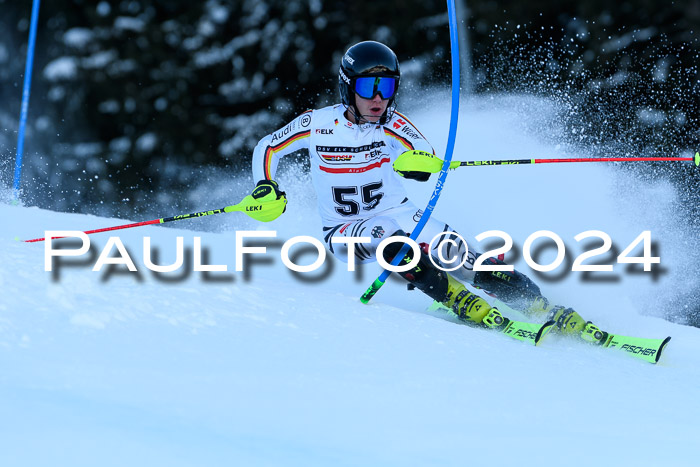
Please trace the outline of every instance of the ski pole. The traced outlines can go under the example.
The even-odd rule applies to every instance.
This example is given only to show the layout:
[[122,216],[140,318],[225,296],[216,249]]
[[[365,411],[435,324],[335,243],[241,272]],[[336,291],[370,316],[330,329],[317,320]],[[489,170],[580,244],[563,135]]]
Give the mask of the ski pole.
[[[253,219],[264,222],[268,222],[273,220],[283,213],[286,206],[287,201],[285,197],[268,201],[263,198],[259,199],[255,199],[249,194],[240,203],[219,209],[209,210],[167,217],[140,222],[86,231],[82,233],[89,234],[132,228],[141,226],[157,224],[207,216],[222,213],[239,212],[243,212]],[[46,237],[42,237],[28,240],[24,240],[24,242],[37,242],[44,241]]]
[[574,158],[552,159],[521,159],[499,160],[473,161],[456,161],[451,163],[450,168],[453,169],[458,167],[467,166],[502,165],[534,164],[549,163],[567,163],[590,162],[633,162],[656,161],[694,161],[696,166],[700,166],[700,152],[696,152],[695,157],[613,157],[591,158]]
[[[454,161],[450,162],[449,169],[455,169],[459,167],[532,164],[555,163],[603,162],[636,162],[659,161],[663,162],[678,161],[692,161],[696,166],[700,166],[700,152],[696,152],[694,157],[617,157],[583,158],[543,159],[517,159],[495,160],[471,161]],[[440,171],[442,167],[443,161],[429,153],[423,153],[417,154],[415,152],[402,154],[394,163],[393,166],[396,171],[400,173],[405,172],[419,172],[436,173]]]

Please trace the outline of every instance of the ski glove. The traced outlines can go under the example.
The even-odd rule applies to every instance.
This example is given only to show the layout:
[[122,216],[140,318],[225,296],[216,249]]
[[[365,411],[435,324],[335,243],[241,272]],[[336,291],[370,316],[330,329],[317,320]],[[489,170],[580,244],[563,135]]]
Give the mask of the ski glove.
[[251,195],[253,199],[258,200],[262,202],[282,199],[282,198],[286,200],[286,193],[280,190],[277,181],[264,179],[258,182]]
[[[397,159],[393,165],[394,170],[401,176],[407,179],[411,179],[423,182],[428,181],[431,174],[439,171],[442,163],[440,159],[436,157],[432,154],[424,151],[414,150],[403,152]],[[437,171],[433,169],[438,166]]]
[[286,211],[287,198],[285,192],[281,191],[276,181],[264,179],[259,181],[252,193],[244,198],[239,205],[243,205],[245,213],[254,219],[263,222],[269,222],[276,219]]

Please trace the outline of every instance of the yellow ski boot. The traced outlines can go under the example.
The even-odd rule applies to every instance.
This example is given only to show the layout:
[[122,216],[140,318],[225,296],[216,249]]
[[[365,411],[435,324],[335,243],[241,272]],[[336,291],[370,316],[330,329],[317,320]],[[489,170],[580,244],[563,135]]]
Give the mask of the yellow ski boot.
[[590,321],[585,321],[574,309],[556,305],[550,305],[548,301],[545,297],[540,296],[536,298],[526,311],[531,314],[539,315],[541,316],[546,315],[546,319],[555,321],[554,328],[564,335],[576,336],[587,342],[595,344],[604,344],[609,334],[601,330]]
[[484,299],[468,291],[464,285],[448,274],[447,273],[448,283],[446,300],[442,303],[451,309],[463,320],[485,325],[489,327],[498,327],[503,323],[504,319],[500,312],[496,308],[492,308]]

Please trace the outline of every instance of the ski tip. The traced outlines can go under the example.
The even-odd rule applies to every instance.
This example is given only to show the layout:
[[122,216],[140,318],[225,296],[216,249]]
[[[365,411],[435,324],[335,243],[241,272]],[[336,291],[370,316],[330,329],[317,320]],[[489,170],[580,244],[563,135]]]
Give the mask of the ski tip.
[[694,161],[696,166],[700,166],[700,152],[696,152],[694,157]]
[[655,357],[655,362],[653,363],[658,363],[658,362],[663,351],[668,343],[671,339],[671,336],[667,336],[663,341],[659,347],[659,349]]

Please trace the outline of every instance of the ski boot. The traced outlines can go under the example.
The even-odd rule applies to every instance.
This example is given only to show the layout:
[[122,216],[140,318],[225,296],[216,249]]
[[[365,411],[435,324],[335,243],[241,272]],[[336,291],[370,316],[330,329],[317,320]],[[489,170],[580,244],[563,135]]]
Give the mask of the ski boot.
[[506,317],[503,316],[497,308],[491,308],[489,312],[483,319],[481,324],[492,329],[498,329],[503,327],[507,325],[510,320]]
[[554,308],[545,297],[541,296],[536,296],[528,306],[523,310],[528,314],[543,317],[548,315],[550,311]]
[[595,325],[590,321],[588,321],[580,335],[583,340],[592,344],[599,345],[605,344],[608,338],[609,333],[601,330]]
[[442,303],[453,310],[459,317],[462,321],[468,321],[484,325],[491,328],[497,328],[508,322],[496,308],[492,308],[484,299],[477,295],[468,291],[464,285],[447,273],[447,292],[445,300]]
[[585,321],[574,309],[556,305],[550,305],[546,297],[538,296],[531,304],[526,311],[533,314],[546,315],[546,320],[553,320],[555,323],[553,328],[564,335],[579,337],[586,342],[601,345],[605,343],[609,334],[603,331],[590,321]]
[[[449,308],[463,321],[483,325],[490,328],[498,328],[506,325],[509,321],[496,308],[492,308],[484,299],[468,290],[463,284],[446,272],[438,269],[433,265],[428,256],[427,249],[422,246],[418,264],[411,269],[398,273],[414,287],[420,290],[425,294]],[[398,252],[399,248],[398,243],[392,243],[384,249],[385,261],[390,262]],[[413,253],[410,249],[403,261],[404,265],[410,263]],[[393,234],[399,236],[406,235],[402,231],[398,231]]]

